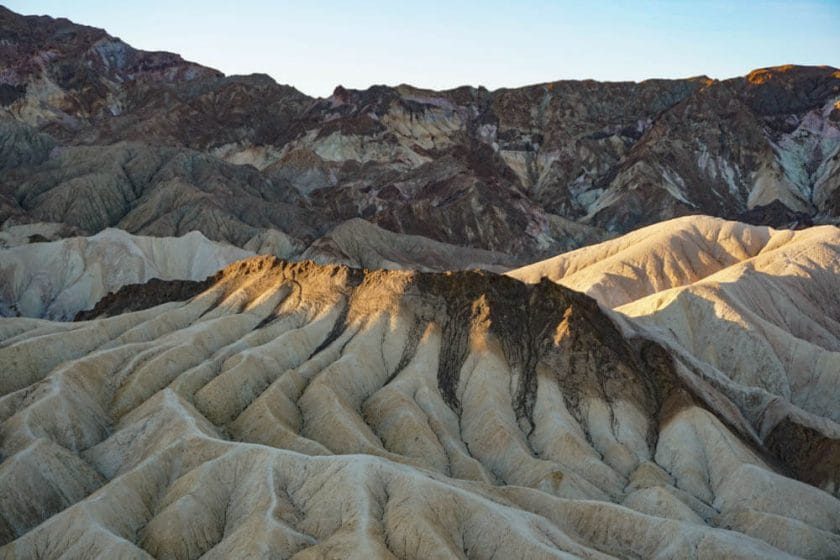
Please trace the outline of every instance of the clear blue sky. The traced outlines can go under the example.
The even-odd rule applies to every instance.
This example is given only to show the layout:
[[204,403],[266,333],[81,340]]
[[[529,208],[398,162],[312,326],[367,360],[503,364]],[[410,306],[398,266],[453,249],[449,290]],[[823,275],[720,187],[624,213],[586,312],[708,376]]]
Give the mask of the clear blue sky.
[[638,80],[655,77],[682,77],[705,74],[718,79],[744,74],[754,68],[788,63],[840,65],[840,0],[791,0],[609,1],[519,0],[387,2],[379,1],[297,0],[293,2],[256,0],[190,2],[186,1],[11,0],[4,4],[16,12],[67,17],[77,22],[103,28],[139,49],[175,51],[188,59],[231,73],[264,72],[311,95],[328,96],[337,83],[352,88],[404,83],[438,89],[467,84],[492,88],[524,85],[561,79]]

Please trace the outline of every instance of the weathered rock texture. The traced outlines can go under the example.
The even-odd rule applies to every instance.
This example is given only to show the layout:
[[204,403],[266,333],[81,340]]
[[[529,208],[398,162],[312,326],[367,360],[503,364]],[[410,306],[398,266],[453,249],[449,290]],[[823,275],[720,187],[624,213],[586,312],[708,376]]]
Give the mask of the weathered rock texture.
[[840,355],[840,229],[829,225],[797,231],[776,230],[705,217],[690,217],[657,224],[616,239],[510,272],[511,276],[534,283],[546,278],[585,292],[632,320],[632,328],[666,347],[675,360],[724,393],[737,405],[757,437],[802,478],[836,496],[840,490]]
[[[486,272],[431,273],[358,270],[257,257],[228,266],[210,288],[190,300],[76,324],[20,318],[0,320],[0,537],[2,558],[207,558],[268,556],[306,558],[676,558],[833,558],[840,547],[840,490],[826,461],[836,460],[833,413],[821,397],[777,398],[766,411],[761,430],[754,427],[757,412],[766,388],[749,374],[738,380],[739,394],[722,374],[716,379],[663,341],[638,336],[619,314],[612,318],[593,299],[547,280],[532,285]],[[818,301],[820,283],[802,278],[799,290]],[[796,366],[787,375],[810,375]]]
[[438,242],[421,236],[398,234],[382,228],[360,218],[355,218],[340,224],[308,247],[301,257],[323,264],[329,263],[342,264],[357,268],[408,269],[423,271],[436,271],[479,269],[501,272],[511,269],[518,260],[506,254]]
[[346,220],[362,218],[392,232],[509,255],[518,266],[674,216],[700,213],[772,225],[837,222],[840,210],[840,70],[828,67],[783,66],[757,70],[744,77],[718,81],[704,77],[625,83],[565,81],[494,91],[466,87],[439,92],[404,85],[355,91],[338,87],[328,99],[313,99],[261,75],[227,77],[172,54],[140,52],[99,30],[45,17],[23,17],[2,8],[0,20],[0,220],[60,222],[91,234],[109,226],[147,235],[180,235],[197,228],[210,238],[242,246],[257,235],[281,236],[282,258],[300,255],[311,243]]
[[61,320],[71,319],[80,311],[90,309],[109,293],[128,284],[144,283],[153,278],[164,280],[203,280],[231,262],[253,255],[253,253],[225,244],[210,241],[197,231],[179,238],[162,238],[134,236],[118,229],[107,229],[92,237],[74,237],[56,241],[26,244],[7,249],[0,249],[0,316],[15,316],[42,317]]
[[[90,237],[76,236],[48,242],[46,236],[59,237],[68,231],[59,224],[39,222],[11,227],[0,236],[11,248],[0,248],[0,316],[23,316],[61,320],[70,319],[83,311],[90,310],[93,316],[146,308],[163,302],[187,299],[206,288],[205,279],[230,262],[258,254],[280,255],[289,254],[290,240],[277,230],[267,230],[256,235],[241,249],[226,243],[212,242],[196,230],[178,238],[137,236],[112,228]],[[426,270],[457,269],[486,269],[501,272],[511,268],[516,262],[504,254],[446,244],[422,237],[392,233],[359,218],[341,224],[310,245],[301,256],[319,263],[342,263],[353,267]],[[123,287],[127,288],[106,301],[100,301],[106,295]],[[142,287],[153,278],[159,280],[147,289]]]

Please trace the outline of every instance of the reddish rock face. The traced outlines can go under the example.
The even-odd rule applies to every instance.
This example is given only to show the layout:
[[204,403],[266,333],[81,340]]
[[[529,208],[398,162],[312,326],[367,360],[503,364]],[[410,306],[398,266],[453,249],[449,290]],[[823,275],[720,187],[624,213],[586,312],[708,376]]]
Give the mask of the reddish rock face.
[[[108,225],[155,235],[175,234],[187,226],[200,229],[208,236],[241,244],[263,228],[277,229],[303,241],[302,247],[345,220],[360,217],[397,233],[420,235],[446,243],[505,253],[523,263],[675,216],[699,213],[777,226],[838,221],[840,188],[840,71],[830,67],[784,66],[757,70],[744,77],[718,81],[704,77],[625,83],[566,81],[496,91],[467,87],[438,92],[407,86],[375,86],[361,92],[338,86],[330,99],[313,99],[264,75],[228,76],[170,54],[138,51],[100,30],[46,17],[24,17],[3,9],[0,55],[0,110],[5,118],[0,131],[0,220],[56,220],[92,233]],[[120,142],[132,141],[130,164],[114,167],[110,151]],[[69,200],[76,200],[86,211],[57,212]],[[179,207],[180,218],[164,218],[171,203]],[[109,146],[84,152],[82,146]]]

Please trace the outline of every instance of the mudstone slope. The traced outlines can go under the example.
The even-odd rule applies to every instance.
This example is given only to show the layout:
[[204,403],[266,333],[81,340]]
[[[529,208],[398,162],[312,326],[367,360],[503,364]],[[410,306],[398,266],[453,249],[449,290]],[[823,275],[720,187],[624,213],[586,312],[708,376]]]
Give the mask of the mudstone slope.
[[50,242],[31,243],[0,250],[0,316],[17,316],[40,317],[59,320],[72,319],[78,312],[92,308],[106,295],[126,285],[144,283],[152,279],[202,281],[229,263],[253,255],[253,253],[230,245],[210,241],[197,231],[179,238],[163,238],[135,236],[118,229],[107,229],[94,236],[67,238]]
[[[120,309],[135,308],[156,301],[164,302],[182,292],[188,294],[221,267],[233,261],[257,254],[286,254],[290,246],[288,237],[274,230],[266,230],[247,241],[242,249],[226,243],[210,241],[198,231],[192,231],[180,237],[157,237],[133,235],[119,229],[109,228],[93,236],[61,236],[73,232],[57,223],[38,223],[13,226],[0,233],[0,255],[0,316],[20,316],[66,320],[92,308],[106,296],[126,286],[135,286],[133,292],[145,303],[121,304]],[[322,263],[339,263],[354,267],[426,270],[473,268],[503,272],[514,266],[516,261],[505,254],[436,242],[420,236],[402,235],[387,231],[361,219],[353,219],[343,223],[308,246],[300,257]],[[155,278],[163,292],[151,299],[142,297],[142,285]],[[127,299],[124,292],[118,299]]]
[[687,217],[651,226],[616,239],[507,273],[532,284],[547,278],[591,295],[632,322],[634,330],[664,345],[675,360],[727,394],[738,406],[756,436],[782,456],[797,475],[836,496],[840,489],[840,311],[840,229],[832,226],[813,227],[801,231],[777,230],[706,217]]
[[208,558],[237,556],[399,558],[630,558],[831,558],[840,548],[840,490],[827,472],[801,466],[815,440],[807,430],[821,429],[823,458],[837,457],[830,410],[808,405],[810,425],[791,412],[779,448],[755,428],[752,403],[669,347],[584,295],[547,280],[532,284],[485,272],[369,271],[256,257],[226,267],[208,289],[189,300],[73,324],[22,318],[0,320],[0,359],[5,365],[0,402],[1,558]]

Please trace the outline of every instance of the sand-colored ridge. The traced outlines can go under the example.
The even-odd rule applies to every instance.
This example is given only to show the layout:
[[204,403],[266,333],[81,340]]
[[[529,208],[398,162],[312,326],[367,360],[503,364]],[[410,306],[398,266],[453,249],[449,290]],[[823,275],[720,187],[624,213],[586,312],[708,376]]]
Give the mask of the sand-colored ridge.
[[[527,558],[721,557],[748,558],[830,557],[840,546],[840,499],[794,478],[754,431],[732,396],[670,356],[663,344],[629,336],[621,316],[610,318],[593,299],[546,280],[533,285],[487,272],[422,273],[406,271],[370,271],[256,257],[225,267],[213,286],[188,301],[73,324],[21,319],[0,319],[0,361],[8,365],[0,378],[0,540],[0,558],[181,558],[246,556],[379,558],[490,557]],[[23,508],[26,487],[37,482],[43,494],[39,508]],[[809,507],[789,508],[792,497]]]
[[623,237],[510,272],[511,276],[533,282],[544,276],[594,296],[606,307],[614,307],[628,329],[661,343],[679,363],[727,395],[735,403],[758,438],[789,465],[797,476],[836,495],[840,486],[840,409],[836,406],[840,395],[840,288],[840,228],[822,225],[797,231],[777,230],[705,217],[686,217],[643,229]]
[[118,229],[106,229],[92,237],[72,237],[55,241],[27,244],[0,250],[0,315],[39,317],[62,320],[71,319],[80,311],[90,309],[105,296],[125,285],[143,283],[151,279],[201,281],[229,263],[254,254],[224,243],[213,242],[197,231],[178,237],[150,237],[133,235]]
[[753,226],[706,216],[687,216],[645,227],[620,237],[570,252],[508,272],[510,276],[532,283],[545,278],[591,295],[609,307],[615,307],[666,289],[690,284],[732,265],[753,257],[765,250],[788,241],[798,234],[785,230],[776,230],[763,226]]

